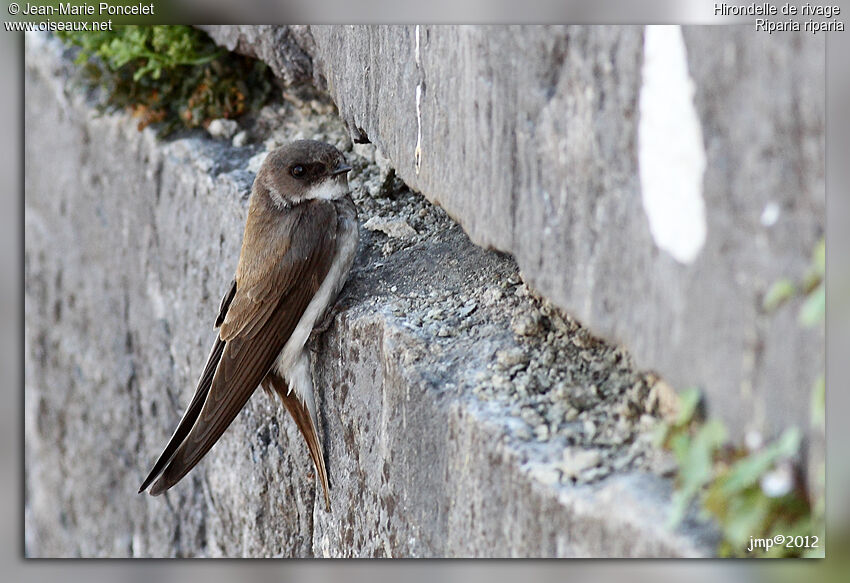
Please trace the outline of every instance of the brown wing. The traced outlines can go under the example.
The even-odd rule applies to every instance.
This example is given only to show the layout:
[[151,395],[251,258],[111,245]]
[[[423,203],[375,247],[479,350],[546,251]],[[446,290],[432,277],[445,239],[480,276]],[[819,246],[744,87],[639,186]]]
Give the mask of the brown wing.
[[[160,473],[173,456],[179,446],[185,439],[198,417],[208,394],[214,375],[225,346],[224,342],[217,336],[199,381],[194,395],[190,403],[168,443],[139,489],[139,493],[143,492]],[[236,282],[234,278],[228,291],[223,298],[215,325],[215,329],[219,327],[227,312],[236,290]]]
[[196,421],[165,467],[160,477],[151,488],[151,495],[158,495],[175,484],[201,460],[230,424],[268,372],[330,268],[336,248],[336,212],[332,204],[321,201],[315,201],[293,208],[284,220],[292,220],[289,231],[309,236],[296,236],[290,241],[277,242],[286,250],[280,261],[275,261],[264,277],[257,277],[246,286],[239,280],[222,323],[219,340],[224,346],[207,394]]

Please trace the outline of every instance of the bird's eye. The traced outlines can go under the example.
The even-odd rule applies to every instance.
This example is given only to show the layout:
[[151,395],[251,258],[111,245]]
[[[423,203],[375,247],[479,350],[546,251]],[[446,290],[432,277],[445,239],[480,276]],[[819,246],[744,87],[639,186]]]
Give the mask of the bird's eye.
[[305,172],[306,172],[304,166],[300,165],[296,165],[291,168],[291,172],[292,176],[296,178],[300,178],[304,176]]

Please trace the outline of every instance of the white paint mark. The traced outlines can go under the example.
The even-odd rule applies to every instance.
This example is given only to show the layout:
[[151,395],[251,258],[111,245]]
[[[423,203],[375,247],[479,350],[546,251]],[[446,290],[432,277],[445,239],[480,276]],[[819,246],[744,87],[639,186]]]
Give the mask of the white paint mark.
[[771,227],[776,223],[780,215],[781,210],[779,206],[776,202],[770,201],[764,208],[760,218],[761,224],[766,227]]
[[421,145],[421,83],[416,88],[416,103],[417,125],[417,140],[414,153],[415,159],[415,171],[417,175],[419,174],[421,165],[421,152],[422,154]]
[[154,315],[156,319],[166,319],[166,305],[167,303],[162,291],[162,285],[160,279],[151,271],[149,271],[146,280],[146,288],[148,299]]
[[420,30],[419,25],[416,25],[414,30],[415,34],[415,62],[417,67],[421,66],[420,65]]
[[706,162],[700,123],[693,101],[694,85],[687,68],[686,50],[680,25],[650,25],[645,28],[644,53],[640,99],[640,121],[638,130],[639,168],[643,206],[648,218],[650,230],[656,245],[681,263],[691,263],[698,255],[705,243],[707,232],[703,194],[703,178]]
[[[421,146],[421,97],[422,85],[421,80],[417,83],[416,92],[416,104],[417,126],[417,140],[414,152],[415,170],[417,176],[420,172],[422,151]],[[415,37],[415,62],[418,70],[420,67],[420,28],[417,24],[414,29]]]

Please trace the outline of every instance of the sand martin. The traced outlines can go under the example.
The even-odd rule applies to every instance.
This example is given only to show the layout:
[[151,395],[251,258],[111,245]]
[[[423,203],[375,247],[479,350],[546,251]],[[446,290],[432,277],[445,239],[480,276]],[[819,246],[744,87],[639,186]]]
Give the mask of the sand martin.
[[262,163],[253,185],[240,256],[234,280],[223,298],[215,323],[218,333],[192,399],[171,438],[139,490],[158,495],[172,487],[196,465],[221,436],[258,386],[262,385],[270,395],[276,394],[294,419],[305,440],[329,507],[329,485],[322,446],[317,431],[316,405],[307,342],[310,335],[342,289],[355,255],[358,242],[358,223],[346,175],[351,169],[335,146],[302,139],[272,151]]

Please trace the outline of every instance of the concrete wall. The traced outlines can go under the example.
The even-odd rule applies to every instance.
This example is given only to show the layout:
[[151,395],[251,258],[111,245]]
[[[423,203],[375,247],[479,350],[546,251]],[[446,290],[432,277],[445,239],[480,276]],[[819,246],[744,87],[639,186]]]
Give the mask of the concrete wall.
[[354,139],[374,142],[405,182],[457,219],[474,243],[511,253],[531,286],[604,337],[627,346],[642,367],[655,368],[678,389],[696,385],[707,391],[709,408],[724,419],[738,437],[749,429],[772,435],[792,424],[807,428],[809,393],[823,366],[823,329],[803,330],[796,321],[799,300],[771,315],[761,312],[762,297],[778,278],[801,279],[824,229],[824,36],[755,34],[751,26],[707,27],[570,26],[562,27],[330,26],[286,27],[286,43],[268,27],[205,27],[219,44],[264,56],[282,78],[293,79],[288,65],[268,56],[301,52],[312,57],[312,76],[327,88]]
[[[353,183],[363,229],[362,245],[336,321],[317,346],[313,364],[332,490],[330,513],[317,498],[310,460],[292,421],[262,393],[255,396],[205,460],[181,483],[161,499],[135,493],[139,484],[182,413],[213,338],[212,317],[235,268],[251,181],[250,160],[262,151],[262,135],[240,148],[198,131],[163,142],[122,113],[99,115],[69,83],[68,62],[43,37],[29,36],[26,51],[25,236],[25,554],[32,556],[689,556],[710,554],[711,531],[693,521],[672,532],[665,525],[670,499],[669,460],[650,445],[657,412],[650,378],[638,371],[625,351],[598,341],[566,315],[530,295],[510,257],[475,246],[443,212],[401,186],[387,191],[369,148],[347,148],[356,170]],[[278,125],[344,145],[344,128],[335,115],[303,114],[285,104]],[[386,236],[379,227],[393,221],[408,235]]]

